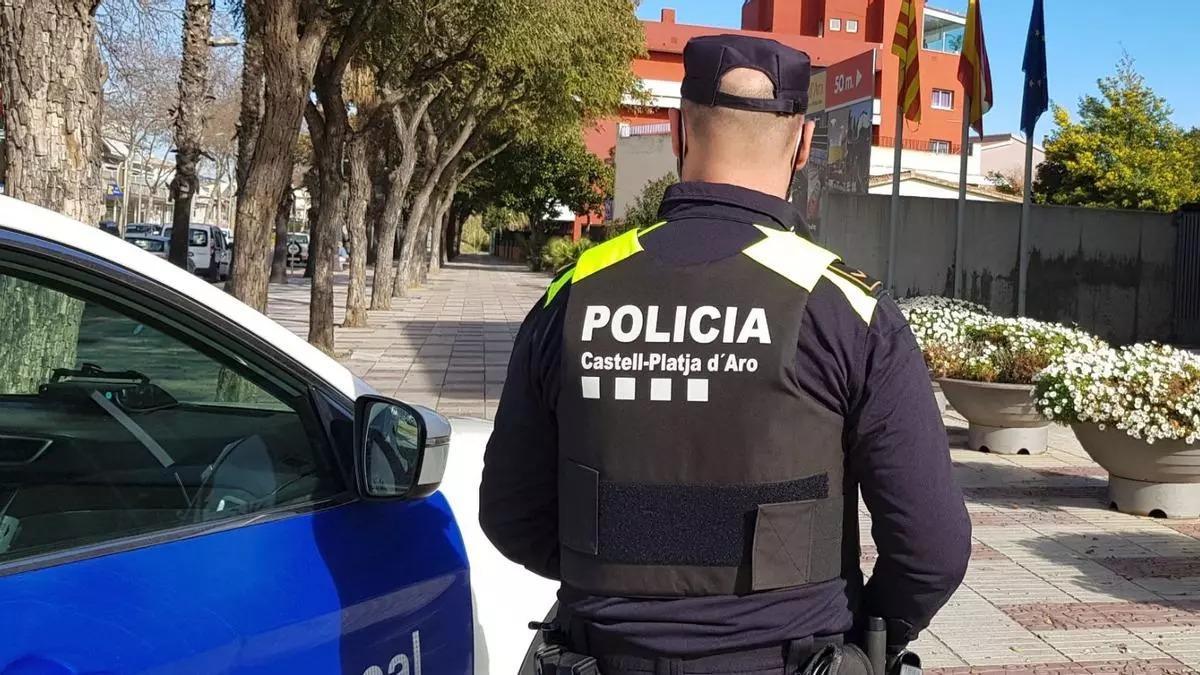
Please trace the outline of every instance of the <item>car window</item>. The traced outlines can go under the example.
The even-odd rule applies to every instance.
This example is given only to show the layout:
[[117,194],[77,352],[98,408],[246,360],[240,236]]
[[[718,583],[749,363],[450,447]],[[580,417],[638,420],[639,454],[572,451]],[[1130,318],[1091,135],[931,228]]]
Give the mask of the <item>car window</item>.
[[22,323],[13,334],[23,336],[0,356],[0,562],[180,526],[209,522],[282,506],[299,505],[327,498],[343,490],[342,481],[327,456],[304,393],[283,391],[278,383],[259,382],[242,364],[221,362],[185,341],[108,305],[68,294],[35,281],[9,276],[0,268],[0,306],[19,309],[7,318]]
[[160,240],[141,238],[130,238],[126,240],[142,249],[151,252],[163,252],[165,248],[165,243]]
[[206,231],[198,229],[191,229],[189,232],[189,246],[194,247],[204,247],[208,245],[209,239],[209,235]]

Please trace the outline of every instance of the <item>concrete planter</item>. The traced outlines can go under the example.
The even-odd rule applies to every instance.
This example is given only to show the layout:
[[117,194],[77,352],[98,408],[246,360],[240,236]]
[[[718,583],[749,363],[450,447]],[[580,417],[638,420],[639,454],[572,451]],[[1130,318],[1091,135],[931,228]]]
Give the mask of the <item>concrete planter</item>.
[[1200,518],[1200,444],[1190,445],[1183,441],[1160,441],[1150,444],[1111,427],[1101,430],[1096,424],[1072,424],[1076,435],[1085,451],[1110,474],[1109,489],[1110,501],[1115,508],[1124,513],[1172,518]]
[[943,378],[938,381],[950,405],[969,421],[968,444],[971,449],[1002,454],[1042,454],[1047,448],[1049,422],[1034,408],[1032,385],[1001,384]]

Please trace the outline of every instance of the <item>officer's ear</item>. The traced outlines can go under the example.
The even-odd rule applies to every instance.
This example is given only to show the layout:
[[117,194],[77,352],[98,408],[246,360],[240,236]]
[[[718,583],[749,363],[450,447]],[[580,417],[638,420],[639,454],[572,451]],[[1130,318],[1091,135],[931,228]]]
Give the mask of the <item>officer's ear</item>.
[[672,108],[668,110],[673,152],[677,159],[682,157],[682,149],[681,145],[682,117],[679,109]]
[[806,121],[803,125],[801,131],[801,137],[796,158],[795,169],[802,169],[807,163],[810,155],[812,142],[815,129],[815,121]]

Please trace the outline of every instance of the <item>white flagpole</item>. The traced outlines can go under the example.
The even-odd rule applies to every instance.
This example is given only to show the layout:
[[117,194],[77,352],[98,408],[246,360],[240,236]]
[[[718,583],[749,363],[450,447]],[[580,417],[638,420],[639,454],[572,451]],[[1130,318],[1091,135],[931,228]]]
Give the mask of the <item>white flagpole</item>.
[[954,267],[954,298],[961,298],[963,289],[963,246],[966,205],[966,191],[970,135],[970,121],[971,101],[969,96],[964,96],[962,136],[960,150],[960,172],[955,244]]
[[1025,171],[1022,210],[1018,241],[1019,249],[1018,316],[1026,316],[1029,252],[1029,230],[1031,215],[1033,151],[1034,142],[1032,133],[1026,139]]
[[[889,242],[886,286],[895,296],[896,241],[900,212],[900,195],[902,151],[902,143],[904,124],[904,112],[902,106],[897,105],[897,117],[894,141],[894,162],[892,176],[892,193],[889,226]],[[906,65],[901,61],[901,73],[905,72]],[[904,86],[902,81],[899,86]]]

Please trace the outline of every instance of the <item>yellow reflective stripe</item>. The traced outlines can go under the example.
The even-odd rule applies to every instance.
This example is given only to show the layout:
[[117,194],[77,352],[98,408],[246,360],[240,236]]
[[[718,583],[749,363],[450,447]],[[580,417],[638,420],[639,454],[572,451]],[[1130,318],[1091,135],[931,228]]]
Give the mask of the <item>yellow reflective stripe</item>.
[[643,250],[639,240],[637,230],[631,230],[623,234],[585,251],[578,260],[572,276],[572,282],[576,283]]
[[561,272],[550,285],[546,293],[546,298],[544,303],[544,307],[548,307],[562,288],[571,281],[573,274],[573,267],[569,267]]
[[667,221],[663,221],[647,227],[640,230],[640,235],[647,234],[660,227],[667,223]]
[[870,324],[877,304],[877,299],[864,292],[862,287],[853,283],[844,277],[827,269],[822,275],[836,285],[843,293],[854,310],[866,323]]
[[566,270],[552,282],[547,291],[543,307],[548,307],[566,284],[577,282],[627,258],[643,250],[640,243],[637,230],[630,230],[622,235],[586,250],[572,268]]
[[809,291],[813,289],[825,271],[827,266],[838,259],[836,255],[793,233],[756,225],[765,236],[762,240],[746,248],[743,253],[759,263]]

